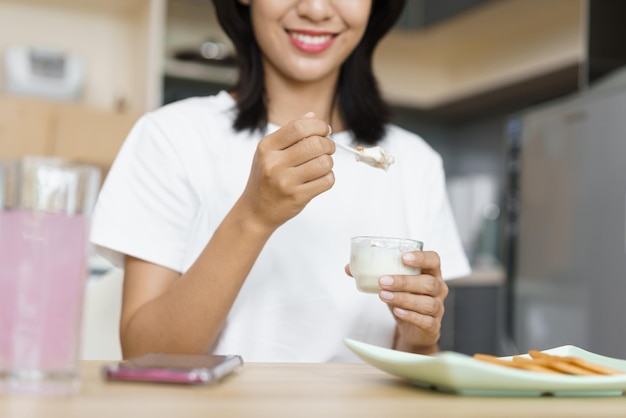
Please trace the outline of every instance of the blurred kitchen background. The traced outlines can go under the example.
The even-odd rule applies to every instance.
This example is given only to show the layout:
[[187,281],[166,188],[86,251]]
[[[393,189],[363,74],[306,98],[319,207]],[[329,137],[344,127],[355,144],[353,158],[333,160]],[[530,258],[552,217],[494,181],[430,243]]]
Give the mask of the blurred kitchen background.
[[[441,347],[466,353],[484,352],[502,355],[569,344],[626,359],[626,309],[622,300],[626,295],[626,83],[626,26],[617,20],[626,15],[626,2],[614,0],[410,0],[398,26],[380,44],[374,62],[382,91],[394,108],[396,123],[424,137],[443,157],[448,177],[448,190],[463,242],[475,270],[470,277],[450,282]],[[0,0],[0,158],[30,154],[57,155],[98,164],[106,172],[129,129],[141,113],[186,97],[209,94],[228,88],[236,78],[231,45],[218,27],[210,0]],[[112,267],[94,255],[91,282],[96,283]]]

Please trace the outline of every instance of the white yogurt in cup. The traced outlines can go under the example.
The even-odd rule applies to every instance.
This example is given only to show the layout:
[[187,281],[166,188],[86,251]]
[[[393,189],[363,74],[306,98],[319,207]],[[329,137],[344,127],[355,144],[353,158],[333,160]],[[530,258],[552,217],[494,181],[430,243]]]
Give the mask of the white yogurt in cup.
[[350,270],[359,291],[369,293],[377,293],[381,290],[378,279],[385,275],[413,275],[420,274],[420,269],[406,266],[402,260],[402,254],[406,252],[422,250],[424,245],[421,241],[398,238],[367,236],[358,236],[351,239]]

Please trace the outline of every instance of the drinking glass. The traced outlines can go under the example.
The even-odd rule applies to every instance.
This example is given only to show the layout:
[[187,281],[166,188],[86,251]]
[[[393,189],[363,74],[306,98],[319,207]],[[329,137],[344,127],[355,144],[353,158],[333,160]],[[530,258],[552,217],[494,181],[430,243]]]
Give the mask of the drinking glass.
[[364,236],[358,236],[351,239],[350,271],[359,290],[368,293],[376,293],[380,291],[379,278],[384,275],[413,275],[420,274],[420,269],[403,265],[402,254],[409,251],[423,250],[423,243],[417,240],[388,237]]
[[0,161],[0,392],[17,393],[71,393],[77,391],[80,385],[79,366],[80,330],[83,298],[88,274],[88,234],[91,212],[99,189],[101,173],[99,167],[55,158],[30,156],[17,159]]

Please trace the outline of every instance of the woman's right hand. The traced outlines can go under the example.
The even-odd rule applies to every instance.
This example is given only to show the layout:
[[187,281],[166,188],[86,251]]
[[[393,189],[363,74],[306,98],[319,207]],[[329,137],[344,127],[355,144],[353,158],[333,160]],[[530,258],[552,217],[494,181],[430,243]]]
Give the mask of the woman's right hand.
[[333,160],[331,156],[335,151],[335,143],[327,137],[330,129],[325,121],[316,118],[313,113],[309,113],[301,118],[290,122],[273,133],[265,137],[259,142],[253,160],[248,182],[238,203],[248,212],[248,219],[255,220],[260,227],[272,230],[298,214],[314,197],[328,190],[334,185]]

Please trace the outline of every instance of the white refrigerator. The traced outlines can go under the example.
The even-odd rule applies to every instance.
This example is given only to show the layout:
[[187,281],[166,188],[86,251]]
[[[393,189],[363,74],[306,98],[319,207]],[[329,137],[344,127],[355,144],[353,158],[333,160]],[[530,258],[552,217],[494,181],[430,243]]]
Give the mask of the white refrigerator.
[[509,161],[506,238],[508,244],[506,298],[507,312],[505,330],[508,337],[508,351],[526,352],[530,349],[545,349],[570,344],[605,355],[626,358],[626,72],[617,73],[585,92],[522,112],[510,119],[508,127]]

